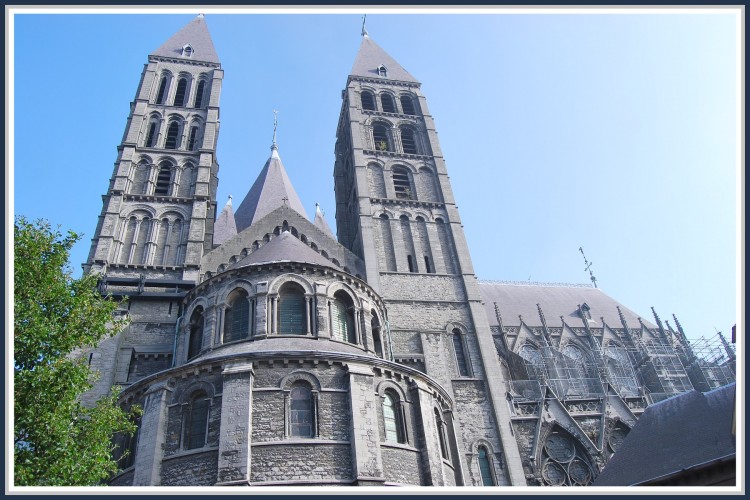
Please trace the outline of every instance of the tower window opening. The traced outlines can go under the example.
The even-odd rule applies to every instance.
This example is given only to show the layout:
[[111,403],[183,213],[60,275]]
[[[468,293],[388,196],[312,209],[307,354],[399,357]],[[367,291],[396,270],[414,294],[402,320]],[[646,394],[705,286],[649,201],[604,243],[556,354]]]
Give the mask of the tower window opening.
[[165,143],[165,149],[177,149],[177,142],[179,131],[179,126],[177,122],[173,121],[169,126],[167,131],[167,135]]
[[172,170],[171,166],[164,164],[166,165],[162,165],[157,176],[157,180],[155,189],[154,194],[157,195],[165,196],[169,195],[170,186],[172,178]]
[[206,81],[202,80],[198,84],[195,97],[194,106],[196,108],[200,108],[202,107],[205,88]]
[[391,143],[389,137],[387,129],[385,125],[379,123],[374,125],[373,130],[373,137],[375,149],[379,151],[392,151]]
[[409,115],[416,115],[414,104],[411,97],[403,94],[400,98],[401,106],[403,113]]
[[391,95],[386,93],[380,94],[382,109],[385,112],[396,113],[395,105],[393,99]]
[[457,364],[458,371],[458,375],[462,377],[467,377],[471,376],[468,360],[467,360],[463,337],[458,329],[454,329],[452,333],[452,337]]
[[430,262],[429,256],[425,255],[424,257],[425,267],[427,273],[434,273],[435,271]]
[[407,255],[407,259],[409,271],[413,273],[416,272],[412,255]]
[[149,126],[145,143],[145,147],[154,147],[156,140],[156,130],[158,125],[156,121],[152,121]]
[[393,168],[393,183],[396,197],[402,199],[412,199],[412,190],[408,172],[402,168]]
[[167,76],[162,76],[159,86],[159,88],[156,100],[156,104],[163,104],[165,97],[168,78]]
[[195,150],[198,127],[197,126],[193,126],[190,130],[188,141],[188,150],[192,151]]
[[414,130],[410,127],[406,126],[399,127],[401,138],[403,152],[407,154],[419,154],[416,146],[415,134]]
[[362,109],[375,111],[376,109],[374,97],[372,93],[368,91],[363,91],[361,94]]
[[177,88],[175,93],[174,106],[184,106],[185,102],[186,93],[187,87],[187,78],[180,78],[178,82]]

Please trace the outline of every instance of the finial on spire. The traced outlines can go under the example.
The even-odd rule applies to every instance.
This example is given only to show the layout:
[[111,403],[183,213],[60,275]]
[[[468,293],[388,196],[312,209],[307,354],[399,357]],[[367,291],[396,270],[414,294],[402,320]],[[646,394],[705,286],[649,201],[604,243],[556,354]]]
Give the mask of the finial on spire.
[[276,141],[277,127],[277,116],[278,112],[277,110],[273,110],[274,117],[274,121],[273,136],[271,148],[272,152],[272,157],[277,158],[279,158],[278,153],[278,146]]
[[204,14],[203,13],[199,13],[197,17],[198,19],[202,19],[204,18]]
[[578,247],[583,256],[586,265],[585,270],[589,272],[590,276],[590,278],[595,288],[599,288],[597,286],[596,279],[591,268],[591,267],[593,263],[591,261],[591,263],[587,260],[583,251],[582,247]]
[[365,26],[366,20],[366,14],[364,14],[362,18],[362,23],[361,36],[364,37],[368,36],[368,33]]
[[232,206],[232,194],[228,195],[228,199],[226,203],[226,206]]

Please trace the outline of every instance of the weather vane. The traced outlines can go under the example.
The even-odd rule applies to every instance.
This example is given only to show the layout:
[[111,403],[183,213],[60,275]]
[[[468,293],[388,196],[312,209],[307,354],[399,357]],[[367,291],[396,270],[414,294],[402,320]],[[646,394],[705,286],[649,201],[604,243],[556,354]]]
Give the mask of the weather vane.
[[585,270],[589,272],[590,276],[590,278],[595,288],[599,288],[597,286],[596,279],[591,268],[593,264],[592,262],[590,263],[585,256],[582,247],[579,247],[579,249],[582,254],[584,258],[584,261],[586,265]]

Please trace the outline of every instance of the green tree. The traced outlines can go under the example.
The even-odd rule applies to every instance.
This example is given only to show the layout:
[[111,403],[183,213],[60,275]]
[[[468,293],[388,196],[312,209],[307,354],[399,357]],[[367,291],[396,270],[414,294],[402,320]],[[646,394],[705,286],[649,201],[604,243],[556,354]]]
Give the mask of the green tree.
[[109,297],[102,297],[96,289],[97,277],[91,274],[74,280],[67,263],[71,248],[80,237],[73,232],[63,235],[44,220],[32,222],[16,216],[14,229],[14,484],[19,485],[98,485],[119,469],[113,457],[114,446],[112,438],[115,433],[131,435],[136,431],[133,422],[139,408],[127,413],[117,406],[114,394],[101,398],[93,408],[81,404],[80,395],[90,389],[94,379],[86,361],[75,355],[124,327],[124,320],[113,319],[113,312],[119,305]]

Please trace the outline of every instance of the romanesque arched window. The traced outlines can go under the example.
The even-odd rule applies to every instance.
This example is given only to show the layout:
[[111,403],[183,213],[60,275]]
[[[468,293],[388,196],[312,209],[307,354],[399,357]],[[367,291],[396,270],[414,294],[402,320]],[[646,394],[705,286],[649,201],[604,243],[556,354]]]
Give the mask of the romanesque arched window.
[[352,300],[346,292],[338,291],[334,296],[331,306],[332,339],[353,343],[356,343],[356,337],[354,313],[354,305]]
[[434,411],[435,422],[438,436],[441,455],[445,460],[449,458],[448,444],[445,423],[443,420],[441,413],[438,408],[435,408]]
[[245,339],[249,337],[250,317],[250,302],[248,293],[243,289],[238,288],[229,295],[225,311],[224,322],[224,343]]
[[172,182],[173,172],[172,165],[167,162],[162,162],[159,167],[154,192],[155,195],[160,195],[165,196],[169,195]]
[[307,318],[304,289],[296,283],[286,283],[281,288],[279,294],[278,316],[279,320],[279,334],[285,334],[304,335],[307,331]]
[[291,437],[314,437],[314,426],[315,422],[314,413],[315,408],[312,391],[309,385],[305,382],[297,382],[292,385],[289,395],[289,409],[289,428]]
[[400,98],[401,106],[403,114],[412,115],[416,115],[415,109],[413,101],[411,97],[407,95],[401,95]]
[[195,150],[197,145],[197,141],[198,127],[197,125],[192,125],[189,132],[187,149],[191,151]]
[[417,147],[416,134],[414,128],[410,126],[406,125],[400,125],[399,128],[401,139],[402,144],[403,152],[407,154],[419,154]]
[[395,166],[392,170],[392,176],[394,189],[396,198],[405,199],[414,199],[414,191],[412,186],[410,173],[407,168],[400,166]]
[[148,125],[146,137],[144,143],[144,147],[156,147],[156,142],[158,137],[159,123],[158,118],[151,118]]
[[478,459],[480,474],[483,486],[495,486],[495,481],[491,460],[487,448],[483,445],[478,446]]
[[380,96],[382,108],[382,111],[387,112],[394,113],[396,112],[395,105],[393,99],[391,95],[387,93],[381,93]]
[[205,320],[203,312],[203,308],[199,306],[194,311],[191,316],[189,326],[189,331],[188,352],[187,359],[190,360],[199,354],[202,347]]
[[365,110],[376,110],[375,101],[373,94],[369,91],[364,90],[361,94],[362,108]]
[[458,375],[462,377],[471,377],[471,371],[470,362],[467,355],[464,337],[458,329],[453,329],[452,334],[452,338],[457,365]]
[[178,121],[172,121],[168,126],[167,130],[167,134],[164,147],[167,149],[177,149],[178,145],[179,132],[180,128]]
[[155,103],[158,104],[163,104],[166,96],[169,78],[169,76],[165,74],[161,78],[157,95]]
[[189,403],[188,418],[185,427],[186,431],[185,440],[185,449],[191,449],[200,448],[205,446],[207,433],[209,412],[209,402],[207,394],[203,390],[193,395]]
[[392,143],[389,132],[389,128],[386,124],[378,122],[373,125],[373,136],[374,148],[378,151],[393,151]]
[[178,81],[177,88],[175,94],[174,102],[174,106],[178,106],[181,107],[185,105],[185,101],[187,89],[188,82],[186,77],[181,77]]
[[383,420],[385,440],[391,442],[402,443],[406,443],[400,400],[396,393],[391,390],[386,390],[383,396],[382,401]]
[[202,106],[204,97],[206,82],[205,80],[200,80],[197,85],[195,98],[194,103],[194,108],[201,108]]
[[372,312],[371,329],[373,340],[373,347],[376,354],[379,358],[384,358],[383,342],[382,337],[382,333],[380,323],[376,314],[374,310]]

